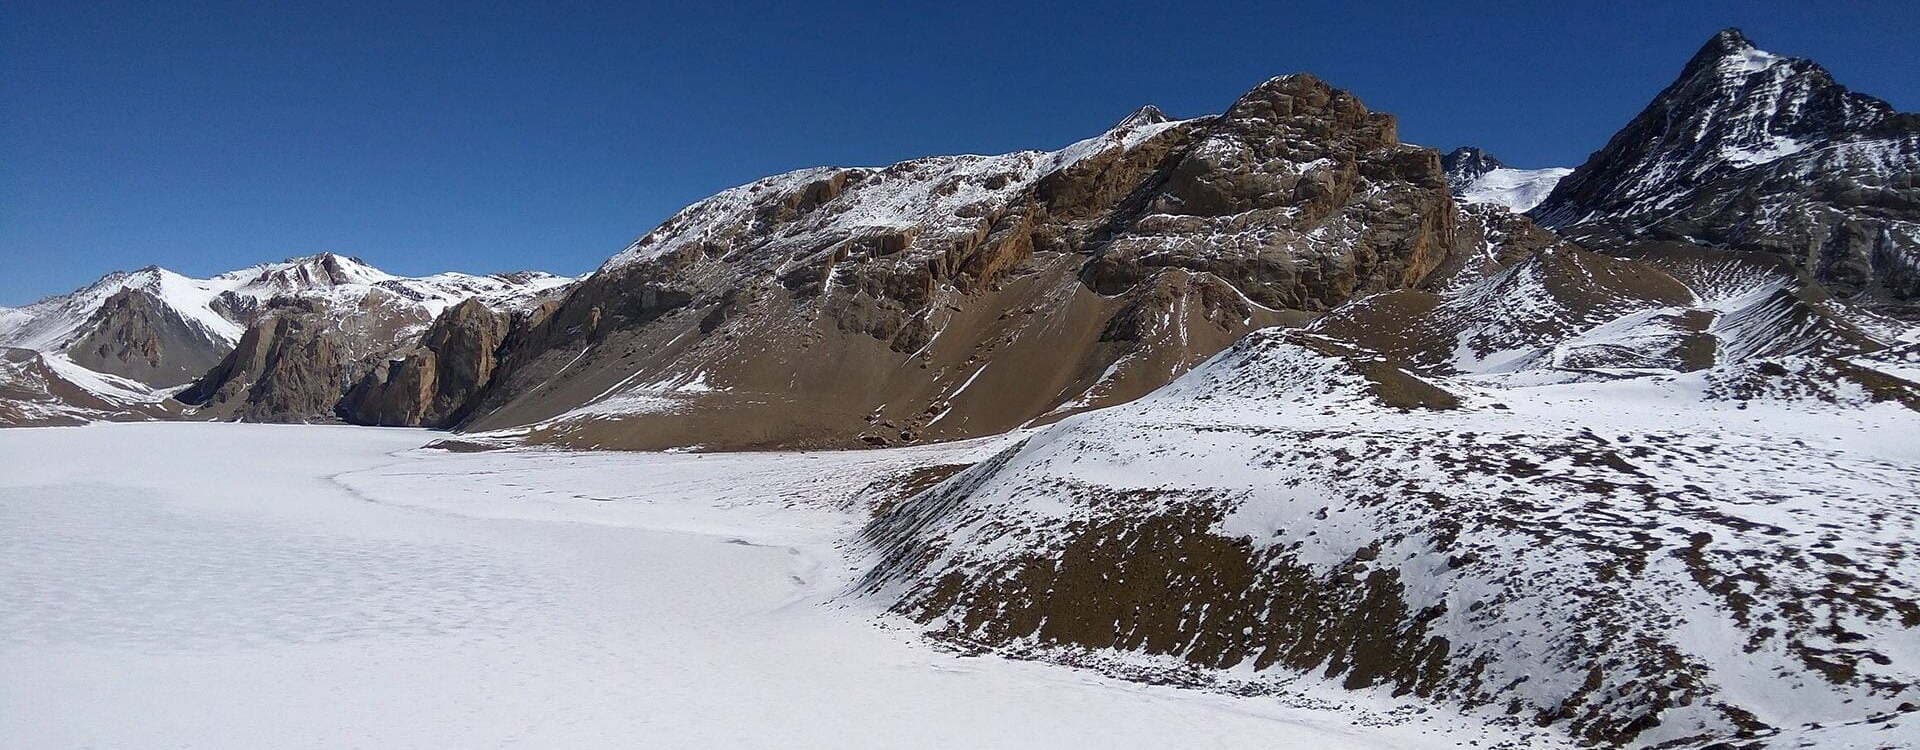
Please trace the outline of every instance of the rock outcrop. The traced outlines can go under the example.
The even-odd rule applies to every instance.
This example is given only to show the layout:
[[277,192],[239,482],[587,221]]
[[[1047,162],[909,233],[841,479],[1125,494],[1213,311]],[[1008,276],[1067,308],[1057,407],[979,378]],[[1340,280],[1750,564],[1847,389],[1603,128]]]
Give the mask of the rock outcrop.
[[1360,294],[1415,285],[1452,252],[1454,214],[1436,153],[1400,144],[1393,116],[1368,110],[1358,99],[1307,74],[1274,78],[1242,96],[1225,113],[1209,121],[1192,146],[1166,168],[1163,181],[1149,186],[1112,236],[1099,241],[1084,274],[1096,292],[1121,293],[1160,269],[1181,268],[1226,279],[1260,306],[1318,313]]
[[1442,156],[1442,166],[1450,186],[1457,191],[1487,175],[1497,170],[1507,168],[1504,162],[1476,147],[1462,145]]
[[344,298],[281,297],[271,300],[222,362],[176,397],[193,417],[268,422],[345,421],[372,425],[445,427],[469,410],[490,381],[514,314],[541,299],[537,294],[506,299],[471,297],[451,306],[436,317],[422,319],[425,308],[408,303],[398,290],[376,285]]
[[215,367],[175,398],[192,407],[196,417],[260,422],[305,422],[329,419],[345,387],[345,371],[349,363],[347,347],[331,322],[315,304],[289,303],[248,328],[233,350]]
[[400,357],[384,359],[354,385],[340,402],[336,412],[346,421],[358,424],[417,427],[445,427],[458,421],[490,381],[511,322],[510,314],[490,308],[474,298],[446,310],[427,330],[417,345]]

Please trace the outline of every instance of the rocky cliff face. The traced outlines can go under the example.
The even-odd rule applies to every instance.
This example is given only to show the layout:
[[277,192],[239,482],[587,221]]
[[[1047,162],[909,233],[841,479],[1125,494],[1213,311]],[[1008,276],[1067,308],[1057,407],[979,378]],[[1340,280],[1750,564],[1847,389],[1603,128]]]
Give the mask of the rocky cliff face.
[[344,421],[387,426],[445,426],[469,408],[490,379],[513,312],[539,299],[538,295],[507,298],[515,302],[499,308],[500,299],[470,297],[433,318],[423,319],[424,309],[387,287],[373,286],[346,297],[313,298],[285,297],[272,299],[223,361],[176,397],[193,417],[268,422]]
[[397,358],[390,354],[351,387],[336,409],[347,422],[382,426],[443,427],[458,421],[490,381],[511,322],[511,314],[490,308],[474,298],[446,310],[427,330],[417,345]]
[[328,419],[345,386],[343,373],[348,363],[346,346],[317,305],[291,303],[269,313],[262,321],[250,326],[232,351],[214,368],[175,398],[192,407],[192,414],[204,418],[267,422],[303,422]]
[[1163,268],[1181,268],[1225,279],[1262,307],[1321,312],[1362,293],[1415,285],[1452,251],[1454,215],[1436,153],[1400,144],[1393,116],[1367,110],[1358,99],[1305,74],[1273,79],[1247,93],[1208,125],[1157,185],[1148,186],[1140,205],[1110,237],[1098,242],[1084,275],[1096,290],[1116,294]]
[[1147,107],[1103,134],[1058,151],[920,159],[877,169],[807,169],[735,188],[691,207],[646,235],[588,279],[510,357],[466,427],[473,430],[535,423],[534,441],[625,447],[879,444],[983,434],[1141,396],[1256,327],[1303,320],[1361,294],[1416,285],[1456,251],[1456,215],[1436,153],[1398,143],[1392,118],[1309,75],[1265,81],[1217,116],[1177,121]]
[[1815,62],[1759,51],[1740,31],[1728,29],[1715,36],[1689,61],[1678,79],[1559,186],[1532,214],[1543,224],[1593,247],[1616,251],[1649,241],[1670,241],[1768,253],[1787,258],[1836,294],[1909,303],[1920,295],[1920,171],[1920,117],[1895,112],[1886,102],[1845,89]]

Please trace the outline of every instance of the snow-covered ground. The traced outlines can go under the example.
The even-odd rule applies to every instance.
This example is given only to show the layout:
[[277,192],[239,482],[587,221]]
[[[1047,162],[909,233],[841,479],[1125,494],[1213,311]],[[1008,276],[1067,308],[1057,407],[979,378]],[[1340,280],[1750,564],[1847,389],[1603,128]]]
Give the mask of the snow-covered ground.
[[159,423],[0,431],[0,745],[19,748],[119,747],[1074,746],[1450,747],[1491,736],[1400,721],[1356,723],[1352,711],[1310,707],[1318,698],[1244,697],[1118,681],[1062,666],[948,654],[843,595],[849,571],[844,543],[866,514],[853,499],[875,478],[933,464],[972,461],[1002,446],[998,440],[857,453],[617,454],[416,450],[435,433],[340,427]]

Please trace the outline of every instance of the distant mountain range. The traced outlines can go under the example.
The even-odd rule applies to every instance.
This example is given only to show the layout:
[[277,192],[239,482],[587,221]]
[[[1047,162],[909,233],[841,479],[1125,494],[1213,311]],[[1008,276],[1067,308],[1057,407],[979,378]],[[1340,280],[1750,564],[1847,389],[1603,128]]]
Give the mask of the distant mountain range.
[[[67,424],[100,419],[192,418],[278,421],[334,418],[336,401],[367,372],[383,367],[384,357],[414,346],[437,318],[469,305],[507,312],[559,293],[574,280],[536,272],[483,276],[449,273],[420,278],[397,277],[342,255],[320,254],[194,279],[157,267],[111,274],[82,289],[20,308],[0,309],[0,347],[6,347],[4,370],[0,368],[0,420],[23,425]],[[302,349],[274,333],[296,328],[311,331],[307,343],[325,342]],[[277,377],[299,367],[309,369],[313,377],[298,381]],[[298,407],[268,407],[291,399],[301,403]],[[245,361],[268,354],[272,361]]]

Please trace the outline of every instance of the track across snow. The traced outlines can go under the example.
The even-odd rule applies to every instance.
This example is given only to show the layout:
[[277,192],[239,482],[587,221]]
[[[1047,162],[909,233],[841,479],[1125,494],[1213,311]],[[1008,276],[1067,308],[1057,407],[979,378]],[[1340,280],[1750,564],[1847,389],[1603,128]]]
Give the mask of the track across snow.
[[416,431],[334,427],[169,423],[0,431],[0,734],[12,748],[101,747],[1066,746],[1245,746],[1321,748],[1450,746],[1473,733],[1422,737],[1427,726],[1356,726],[1350,714],[1277,701],[1123,682],[1060,666],[943,653],[905,629],[878,625],[877,611],[837,596],[848,572],[838,544],[862,514],[837,508],[878,472],[978,458],[997,441],[851,453],[597,454],[520,451],[462,454],[416,449],[437,435]]

